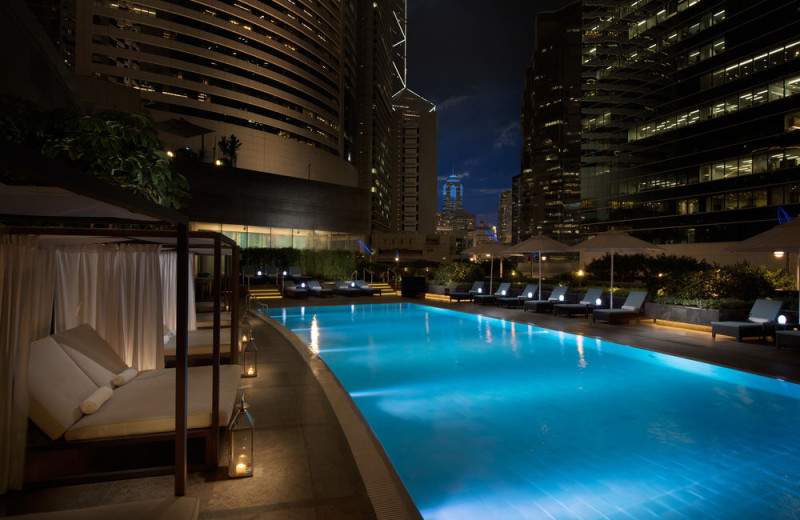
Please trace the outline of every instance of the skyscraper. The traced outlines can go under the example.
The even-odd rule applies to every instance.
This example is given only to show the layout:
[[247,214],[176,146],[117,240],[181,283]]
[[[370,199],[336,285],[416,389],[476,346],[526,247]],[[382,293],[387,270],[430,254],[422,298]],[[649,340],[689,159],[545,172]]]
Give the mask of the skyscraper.
[[800,39],[800,18],[796,1],[743,2],[735,0],[694,0],[620,3],[614,0],[599,0],[583,5],[583,78],[582,215],[585,233],[592,234],[612,226],[633,229],[639,237],[659,242],[693,242],[738,240],[777,224],[779,214],[796,215],[800,210]]
[[452,219],[458,211],[463,211],[463,187],[459,178],[453,173],[445,180],[442,193],[443,197],[442,216],[443,219]]
[[512,190],[503,191],[498,197],[497,239],[501,243],[508,244],[512,244],[512,235],[513,207]]
[[436,227],[437,138],[437,116],[434,105],[409,89],[405,88],[393,97],[394,173],[392,184],[394,192],[392,210],[392,230],[433,234]]
[[581,115],[580,108],[581,82],[580,51],[581,3],[575,3],[558,11],[538,13],[536,17],[536,48],[526,74],[522,105],[523,148],[521,160],[520,239],[542,234],[566,242],[576,239],[579,231],[580,181],[580,131]]

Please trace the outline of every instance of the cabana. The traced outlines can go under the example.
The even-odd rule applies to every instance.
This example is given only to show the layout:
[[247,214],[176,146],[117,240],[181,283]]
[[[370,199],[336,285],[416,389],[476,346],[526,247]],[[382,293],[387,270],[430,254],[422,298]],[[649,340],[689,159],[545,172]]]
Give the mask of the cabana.
[[[22,487],[27,419],[27,373],[29,346],[37,339],[49,336],[51,325],[48,303],[53,291],[38,268],[52,261],[37,254],[38,232],[45,228],[26,227],[19,224],[49,224],[87,226],[78,230],[71,228],[49,228],[48,236],[58,234],[68,242],[87,242],[102,236],[114,241],[146,242],[150,233],[151,244],[170,240],[176,252],[175,346],[176,366],[174,373],[175,404],[174,431],[157,435],[160,440],[169,440],[174,447],[175,496],[185,495],[187,467],[187,422],[189,241],[188,222],[185,216],[43,157],[36,153],[14,144],[0,143],[0,167],[30,181],[36,187],[0,185],[0,221],[13,225],[3,237],[0,261],[4,298],[0,326],[4,331],[1,364],[7,384],[0,389],[0,411],[4,418],[0,435],[10,448],[8,459],[1,461],[0,490]],[[220,368],[219,335],[220,308],[219,271],[222,237],[213,237],[215,262],[214,318],[215,326],[212,366],[205,368],[211,379],[210,428],[206,428],[206,460],[218,461]],[[156,356],[136,352],[126,359],[145,367],[164,361]],[[149,436],[139,440],[134,436],[118,441],[105,439],[96,444],[110,443],[120,446],[154,439]],[[92,229],[88,226],[121,224],[129,229]],[[231,320],[231,346],[237,344],[236,322]],[[236,306],[238,284],[234,284],[231,302]],[[155,231],[133,230],[130,226],[155,228]],[[237,264],[235,253],[232,263],[234,272]],[[91,453],[92,445],[88,440],[87,448]]]

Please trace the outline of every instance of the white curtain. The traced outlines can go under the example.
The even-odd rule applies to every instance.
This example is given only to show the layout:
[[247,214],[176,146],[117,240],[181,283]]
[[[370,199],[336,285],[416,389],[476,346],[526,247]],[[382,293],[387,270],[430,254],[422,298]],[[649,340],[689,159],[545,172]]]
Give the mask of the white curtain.
[[[177,303],[177,287],[176,283],[177,275],[177,251],[161,251],[159,256],[161,269],[161,280],[163,296],[162,300],[163,304],[163,320],[165,331],[175,330],[177,321],[176,313]],[[197,330],[197,323],[195,299],[194,278],[193,274],[194,268],[194,255],[189,253],[188,308],[188,330]]]
[[86,323],[90,324],[118,353],[127,364],[141,370],[163,368],[163,319],[159,245],[86,245],[62,247],[56,253],[57,271],[55,305],[55,331],[59,332]]
[[27,378],[28,348],[31,342],[49,334],[51,322],[55,272],[53,251],[37,249],[38,236],[2,236],[0,240],[0,370],[2,374],[0,378],[0,494],[9,489],[21,489],[23,479],[28,410]]

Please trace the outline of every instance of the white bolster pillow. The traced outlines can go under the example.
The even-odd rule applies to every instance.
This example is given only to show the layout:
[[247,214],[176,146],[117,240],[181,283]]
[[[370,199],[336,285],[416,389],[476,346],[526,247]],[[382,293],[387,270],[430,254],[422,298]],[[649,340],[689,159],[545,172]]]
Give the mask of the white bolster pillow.
[[138,375],[138,371],[134,368],[129,368],[118,374],[111,380],[112,384],[117,387],[121,386],[125,384],[134,378]]
[[80,410],[85,414],[91,414],[97,411],[106,401],[112,397],[114,391],[108,386],[103,386],[99,388],[80,404]]

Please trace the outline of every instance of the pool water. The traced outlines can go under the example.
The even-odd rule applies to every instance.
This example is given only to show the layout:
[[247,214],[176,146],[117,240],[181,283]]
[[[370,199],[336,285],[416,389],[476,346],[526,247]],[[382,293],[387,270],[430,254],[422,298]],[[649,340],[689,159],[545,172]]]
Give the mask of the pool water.
[[399,304],[271,309],[269,315],[292,330],[323,358],[354,400],[372,428],[425,519],[639,519],[658,518],[695,519],[771,519],[800,517],[800,385],[598,340],[490,318],[412,304]]

